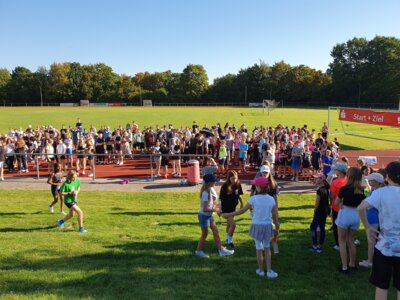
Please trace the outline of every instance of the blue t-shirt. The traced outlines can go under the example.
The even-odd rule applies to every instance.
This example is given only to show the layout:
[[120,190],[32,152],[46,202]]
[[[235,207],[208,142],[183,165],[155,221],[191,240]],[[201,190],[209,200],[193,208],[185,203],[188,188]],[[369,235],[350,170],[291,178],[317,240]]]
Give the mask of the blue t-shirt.
[[372,207],[371,207],[366,210],[366,216],[369,224],[377,227],[379,226],[379,212],[376,208]]
[[248,145],[249,144],[243,143],[245,144],[241,143],[239,145],[239,152],[240,150],[239,157],[241,158],[245,158],[247,157]]
[[327,166],[323,165],[323,172],[324,174],[328,174],[331,170],[331,165],[333,164],[333,158],[331,157],[326,156],[322,156],[322,163],[325,164],[329,164],[330,166]]

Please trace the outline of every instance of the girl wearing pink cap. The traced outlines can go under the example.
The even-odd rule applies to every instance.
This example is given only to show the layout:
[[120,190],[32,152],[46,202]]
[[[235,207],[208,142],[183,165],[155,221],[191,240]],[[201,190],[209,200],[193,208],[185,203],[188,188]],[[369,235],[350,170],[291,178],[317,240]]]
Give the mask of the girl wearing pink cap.
[[[253,209],[252,222],[250,229],[249,234],[255,241],[256,250],[257,256],[258,268],[255,273],[260,276],[266,276],[271,279],[278,277],[278,274],[271,269],[271,264],[270,241],[273,236],[279,234],[278,212],[275,200],[272,196],[268,195],[268,179],[264,177],[259,177],[251,182],[251,183],[256,186],[257,191],[257,195],[251,196],[247,204],[239,210],[231,213],[225,213],[221,215],[225,218],[238,215],[245,213],[248,209]],[[266,273],[264,271],[263,260],[264,262],[263,251],[265,255]],[[271,215],[275,225],[275,230],[273,230]]]

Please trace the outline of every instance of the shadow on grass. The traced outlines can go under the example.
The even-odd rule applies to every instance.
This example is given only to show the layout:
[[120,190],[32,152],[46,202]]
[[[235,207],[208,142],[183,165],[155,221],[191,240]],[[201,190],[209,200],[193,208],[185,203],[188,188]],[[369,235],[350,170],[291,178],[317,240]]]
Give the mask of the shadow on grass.
[[25,215],[28,213],[22,212],[0,212],[0,216],[12,216],[21,215]]
[[20,228],[0,228],[0,232],[33,232],[45,230],[48,230],[56,228],[58,226],[49,226],[45,227],[38,227]]
[[135,217],[146,216],[166,216],[181,215],[185,215],[196,216],[197,218],[197,212],[195,211],[184,212],[168,211],[145,211],[141,212],[114,212],[109,214],[118,215],[126,215]]
[[279,211],[285,211],[296,210],[309,209],[313,209],[314,207],[314,205],[302,205],[298,206],[283,207],[279,207]]
[[341,150],[345,151],[349,151],[366,150],[363,148],[357,147],[344,144],[341,144],[340,147]]

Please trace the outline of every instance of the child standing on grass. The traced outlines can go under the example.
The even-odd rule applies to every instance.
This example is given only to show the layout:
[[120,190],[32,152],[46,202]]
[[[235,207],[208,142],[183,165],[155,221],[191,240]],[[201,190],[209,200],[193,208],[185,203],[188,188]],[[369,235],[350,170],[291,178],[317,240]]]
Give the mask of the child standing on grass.
[[50,175],[48,179],[47,183],[51,185],[51,192],[53,196],[53,201],[49,206],[49,211],[54,214],[54,206],[59,200],[60,202],[60,209],[61,209],[60,213],[64,215],[66,215],[66,214],[63,210],[63,204],[64,206],[63,200],[61,194],[61,187],[63,175],[62,169],[60,165],[61,164],[55,163],[53,172]]
[[[233,170],[228,172],[226,182],[222,186],[220,191],[221,207],[222,213],[227,213],[234,212],[239,202],[242,209],[243,203],[241,196],[243,193],[241,184],[236,171]],[[233,235],[236,227],[235,221],[233,217],[227,217],[226,237],[227,243],[229,248],[234,249],[233,239]]]
[[64,203],[69,209],[69,214],[63,219],[58,220],[57,223],[60,228],[64,228],[65,222],[74,217],[75,213],[78,213],[79,232],[84,233],[88,231],[83,227],[83,214],[82,210],[78,207],[77,202],[77,197],[79,193],[80,189],[80,182],[75,171],[71,170],[67,175],[66,181],[63,184],[61,188],[61,194],[64,198]]
[[[369,196],[375,191],[379,188],[384,187],[384,178],[382,174],[377,173],[373,173],[365,177],[366,180],[368,180],[368,184],[371,188]],[[371,227],[379,231],[379,213],[377,209],[373,207],[369,207],[366,211],[367,220]],[[368,242],[368,256],[367,260],[362,260],[364,261],[359,262],[359,266],[366,268],[371,268],[372,266],[374,250],[375,243]]]
[[215,184],[219,180],[212,174],[208,174],[203,177],[203,184],[200,193],[200,207],[198,217],[201,229],[201,235],[195,254],[196,256],[204,258],[209,258],[203,250],[208,233],[208,228],[210,227],[212,231],[215,243],[219,251],[219,256],[229,256],[234,254],[234,250],[229,250],[223,247],[219,236],[218,229],[213,218],[213,213],[215,212],[220,213],[220,208],[217,202],[217,194],[214,188]]
[[[263,276],[265,275],[263,263],[263,251],[265,255],[266,271],[266,276],[271,279],[278,277],[278,274],[272,270],[271,265],[270,240],[274,236],[278,236],[279,232],[278,213],[276,203],[273,197],[268,194],[268,189],[269,183],[267,178],[263,177],[259,177],[251,182],[255,187],[256,185],[257,195],[251,196],[247,204],[239,210],[231,213],[225,213],[221,215],[226,218],[242,214],[248,210],[253,208],[252,220],[252,224],[250,228],[249,234],[255,241],[256,250],[257,256],[258,268],[256,271],[256,275]],[[273,230],[271,217],[271,213],[275,226],[275,230]]]
[[[376,286],[375,298],[380,300],[388,298],[388,291],[391,279],[393,276],[393,284],[397,291],[397,299],[400,299],[400,218],[400,161],[389,163],[386,167],[388,186],[382,187],[375,191],[364,201],[358,207],[358,211],[363,224],[367,231],[369,241],[375,244],[372,269],[370,278],[370,282]],[[379,231],[372,227],[368,221],[366,215],[366,208],[373,207],[377,209],[379,213]]]
[[[316,253],[322,253],[322,248],[324,243],[325,237],[325,229],[326,219],[329,214],[329,184],[327,183],[325,175],[322,173],[318,173],[320,174],[314,175],[315,183],[318,188],[316,193],[316,197],[314,209],[314,214],[312,222],[310,228],[312,239],[312,246],[310,250]],[[318,230],[319,232],[319,244],[318,241]]]

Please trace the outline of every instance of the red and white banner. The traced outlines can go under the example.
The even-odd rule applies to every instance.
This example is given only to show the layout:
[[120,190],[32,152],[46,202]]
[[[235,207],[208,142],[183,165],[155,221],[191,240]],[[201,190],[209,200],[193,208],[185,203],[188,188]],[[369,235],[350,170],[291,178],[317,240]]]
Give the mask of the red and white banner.
[[339,120],[345,121],[362,123],[387,126],[400,127],[400,113],[392,112],[386,112],[370,110],[354,109],[349,109],[340,109]]

